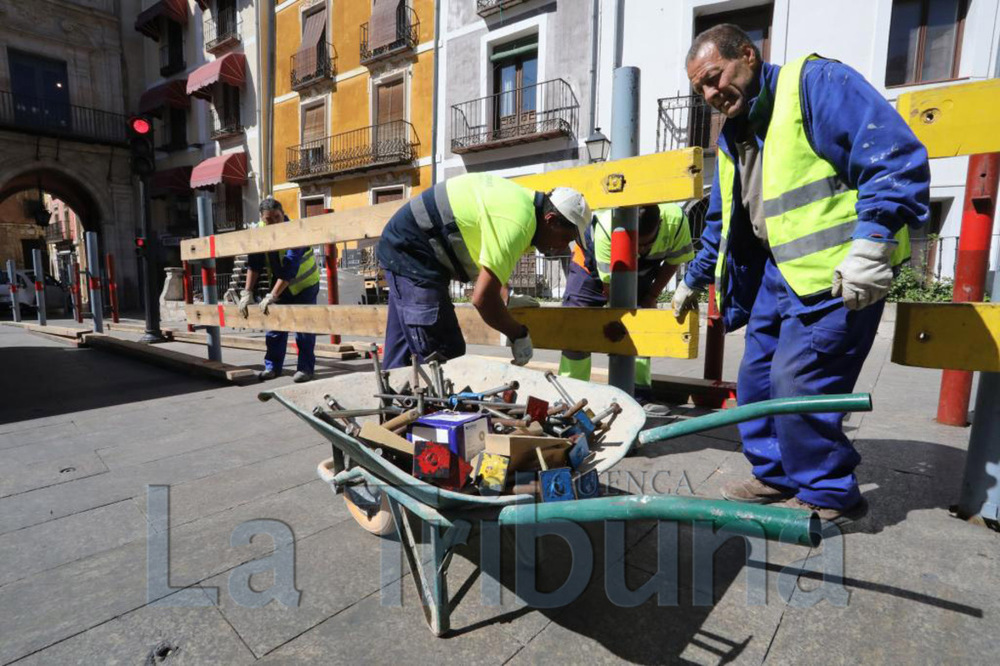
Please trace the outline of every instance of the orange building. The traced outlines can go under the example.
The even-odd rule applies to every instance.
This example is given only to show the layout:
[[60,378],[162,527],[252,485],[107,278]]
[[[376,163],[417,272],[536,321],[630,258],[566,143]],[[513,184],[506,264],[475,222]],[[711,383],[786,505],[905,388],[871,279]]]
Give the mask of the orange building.
[[276,7],[276,69],[275,76],[273,190],[290,217],[295,218],[411,197],[431,185],[434,57],[434,0],[289,0]]

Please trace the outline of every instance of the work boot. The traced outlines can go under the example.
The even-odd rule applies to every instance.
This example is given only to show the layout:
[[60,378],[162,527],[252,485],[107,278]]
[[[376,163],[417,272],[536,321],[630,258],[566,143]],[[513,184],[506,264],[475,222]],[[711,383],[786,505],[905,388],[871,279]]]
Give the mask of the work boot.
[[839,509],[815,505],[801,500],[795,496],[780,505],[788,508],[809,510],[817,513],[820,519],[838,525],[843,525],[863,518],[868,513],[868,502],[863,497],[853,506],[848,509]]
[[313,377],[313,374],[302,371],[296,371],[293,376],[293,382],[298,383],[302,383],[310,381]]
[[278,375],[273,369],[266,369],[257,373],[258,380],[262,382],[273,379]]
[[787,500],[793,497],[793,493],[770,485],[754,477],[749,479],[729,482],[724,485],[721,492],[722,497],[726,500],[757,504],[767,504]]

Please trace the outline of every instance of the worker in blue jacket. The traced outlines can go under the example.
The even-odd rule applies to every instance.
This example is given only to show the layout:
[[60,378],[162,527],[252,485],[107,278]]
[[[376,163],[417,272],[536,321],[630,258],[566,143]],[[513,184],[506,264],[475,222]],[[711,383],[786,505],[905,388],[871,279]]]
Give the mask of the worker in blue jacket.
[[[258,304],[262,314],[268,314],[270,305],[304,304],[315,305],[319,290],[320,275],[312,247],[304,247],[272,252],[252,254],[248,257],[245,288],[241,292],[238,306],[242,316],[247,317],[253,298],[253,292],[262,272],[266,269],[270,273],[271,289]],[[261,381],[275,378],[281,374],[287,348],[288,332],[268,330],[265,337],[266,347],[264,370],[257,375]],[[315,367],[315,334],[296,332],[297,367],[292,380],[299,383],[308,381],[313,378]],[[278,224],[288,220],[280,203],[272,197],[266,197],[260,202],[261,225]]]
[[[861,75],[845,64],[815,56],[800,57],[781,67],[764,62],[752,40],[736,25],[719,25],[697,36],[687,56],[687,72],[694,91],[727,118],[718,140],[718,158],[701,247],[673,298],[675,315],[697,306],[698,293],[714,282],[727,331],[747,326],[744,358],[739,370],[737,392],[740,404],[797,396],[847,393],[852,391],[875,336],[895,268],[909,256],[908,230],[927,223],[930,175],[927,152],[894,109]],[[745,456],[753,466],[753,478],[727,483],[722,492],[727,499],[759,503],[784,502],[787,506],[816,510],[823,519],[843,523],[867,512],[854,472],[861,458],[841,429],[844,413],[771,416],[740,425]]]

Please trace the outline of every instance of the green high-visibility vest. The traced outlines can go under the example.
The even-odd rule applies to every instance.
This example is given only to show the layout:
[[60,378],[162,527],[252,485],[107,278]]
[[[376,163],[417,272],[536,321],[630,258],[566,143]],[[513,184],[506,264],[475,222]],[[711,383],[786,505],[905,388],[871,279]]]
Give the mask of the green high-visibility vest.
[[[296,274],[288,283],[287,291],[293,296],[312,286],[320,283],[320,274],[318,266],[315,260],[315,253],[310,248],[303,256]],[[265,258],[266,264],[271,276],[272,281],[276,280],[275,267],[272,267],[270,260],[270,253],[266,253]],[[258,226],[265,226],[266,223],[262,220]]]
[[[770,251],[782,275],[798,296],[806,297],[830,290],[834,271],[847,255],[857,222],[858,191],[842,179],[832,164],[814,151],[807,136],[801,102],[801,83],[804,63],[820,57],[814,54],[791,61],[780,70],[771,117],[763,150],[762,181],[763,207]],[[717,162],[722,203],[722,230],[716,270],[716,293],[721,307],[728,236],[733,211],[736,170],[732,159],[719,149]],[[898,244],[892,256],[892,265],[897,266],[910,257],[909,231],[905,225],[894,237]]]

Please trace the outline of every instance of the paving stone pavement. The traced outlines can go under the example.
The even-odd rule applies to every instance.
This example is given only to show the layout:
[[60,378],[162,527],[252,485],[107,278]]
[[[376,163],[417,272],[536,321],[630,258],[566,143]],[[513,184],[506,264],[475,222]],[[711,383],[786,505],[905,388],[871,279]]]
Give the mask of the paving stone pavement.
[[[850,415],[845,428],[864,458],[856,474],[872,507],[868,517],[816,548],[719,539],[704,529],[642,521],[627,523],[623,534],[599,524],[585,527],[594,549],[594,569],[581,594],[570,605],[532,609],[518,598],[512,533],[503,531],[499,606],[485,596],[477,533],[454,553],[447,580],[454,604],[451,636],[437,639],[426,629],[410,572],[399,562],[383,571],[393,540],[381,541],[357,528],[341,499],[316,477],[316,464],[329,454],[329,445],[278,404],[257,401],[258,386],[223,386],[99,351],[72,348],[9,326],[0,326],[4,400],[0,401],[0,664],[189,663],[535,663],[559,660],[574,663],[995,663],[1000,647],[994,628],[1000,618],[1000,535],[954,519],[947,513],[959,490],[969,430],[944,427],[933,422],[940,373],[890,364],[891,325],[885,324],[857,386],[873,394],[874,412]],[[643,447],[604,477],[605,485],[623,491],[716,497],[721,484],[749,473],[734,426]],[[291,555],[301,604],[289,609],[276,600],[258,609],[237,604],[228,587],[248,575],[252,590],[268,590],[276,578],[266,563]],[[538,589],[551,592],[562,584],[569,572],[569,549],[556,537],[539,541]],[[234,529],[255,518],[279,521],[292,536],[289,544],[259,534],[247,545],[231,544]],[[702,362],[657,359],[653,371],[699,377]],[[151,485],[169,486],[169,516],[149,515],[148,490]],[[726,378],[736,377],[743,337],[734,333],[726,338]],[[368,369],[365,361],[321,361],[319,376]],[[260,352],[225,349],[224,358],[231,363],[260,366]],[[150,584],[149,569],[166,553],[170,587]],[[645,585],[661,596],[623,595],[618,580],[634,591]],[[704,411],[675,405],[670,418],[686,418]],[[504,348],[473,347],[469,352],[504,357]],[[205,348],[176,342],[170,347],[202,356]],[[542,351],[537,360],[557,362],[558,352]]]

